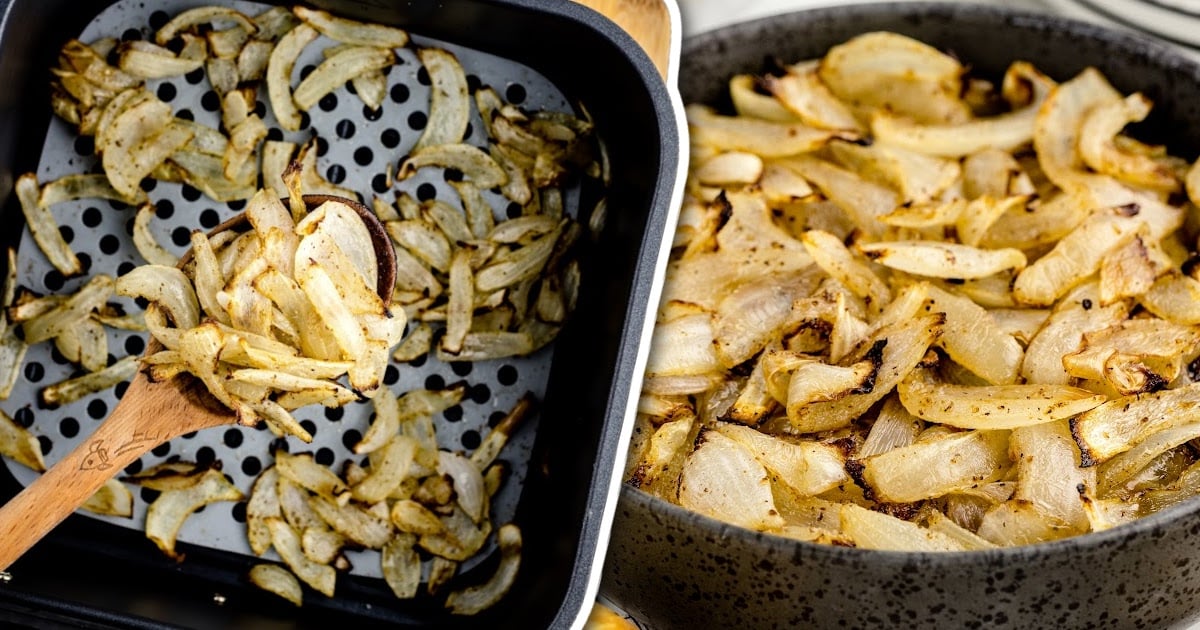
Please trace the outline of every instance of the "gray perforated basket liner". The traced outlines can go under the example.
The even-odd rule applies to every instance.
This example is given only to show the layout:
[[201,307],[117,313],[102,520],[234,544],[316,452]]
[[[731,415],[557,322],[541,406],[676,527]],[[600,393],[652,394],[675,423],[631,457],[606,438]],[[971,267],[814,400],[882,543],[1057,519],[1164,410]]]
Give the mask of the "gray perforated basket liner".
[[[388,71],[389,96],[375,115],[342,86],[309,112],[310,126],[296,133],[279,133],[264,87],[260,85],[258,110],[275,137],[302,143],[314,133],[324,140],[317,167],[326,178],[361,193],[368,202],[375,193],[390,201],[394,190],[404,190],[422,199],[434,196],[456,205],[458,198],[440,170],[427,168],[389,191],[383,175],[389,163],[394,166],[418,140],[429,108],[428,81],[412,48],[397,50],[400,62]],[[540,398],[547,382],[551,352],[549,347],[529,357],[470,363],[445,364],[432,357],[389,367],[386,382],[396,393],[464,381],[470,385],[463,403],[435,417],[440,447],[469,453],[499,418],[528,390]],[[22,378],[2,408],[40,437],[48,466],[70,451],[108,415],[125,386],[88,396],[54,410],[38,408],[38,390],[72,375],[75,368],[52,352],[52,341],[29,348]],[[91,273],[118,275],[143,262],[131,241],[133,207],[92,199],[60,204],[52,209],[68,241]],[[219,460],[235,484],[248,494],[257,473],[271,464],[272,434],[264,429],[234,427],[212,429],[171,441],[132,464],[128,473],[171,459],[205,462]],[[572,111],[566,99],[547,79],[529,68],[489,54],[412,34],[412,46],[437,46],[456,53],[472,86],[491,86],[510,101],[529,109]],[[185,250],[191,229],[210,229],[244,206],[240,203],[220,204],[183,185],[158,182],[148,193],[159,209],[151,227],[161,243],[178,255]],[[316,407],[299,410],[295,415],[315,437],[310,445],[289,437],[285,447],[292,453],[312,451],[318,461],[340,471],[345,460],[363,461],[349,449],[367,428],[373,408],[368,401],[333,410]],[[185,1],[151,3],[123,0],[103,11],[78,36],[85,43],[107,36],[148,39],[171,16],[196,4]],[[244,505],[226,502],[211,505],[191,517],[180,531],[178,540],[250,556],[245,538]],[[70,173],[99,172],[98,160],[92,155],[90,138],[80,138],[71,127],[56,117],[49,127],[37,173],[42,183]],[[206,77],[200,71],[189,76],[147,82],[179,114],[216,128],[219,122],[219,102]],[[526,473],[537,417],[529,418],[500,455],[512,465],[512,474],[493,501],[493,523],[511,520]],[[19,249],[18,276],[20,285],[40,293],[74,291],[87,277],[63,281],[25,232]],[[142,353],[144,335],[108,329],[110,359]],[[129,528],[143,529],[146,507],[156,494],[133,487],[135,502],[133,519],[86,515]],[[295,65],[292,83],[322,60],[321,49],[336,43],[323,36],[306,49]],[[380,576],[376,552],[351,552],[354,575]],[[486,135],[474,107],[467,142],[486,147]],[[509,203],[501,195],[485,191],[500,220],[509,212]],[[246,2],[231,2],[227,5],[253,16],[269,6]],[[37,475],[22,466],[9,466],[19,482],[28,485]],[[566,191],[567,211],[576,215],[579,196],[577,189]],[[132,313],[138,308],[126,299],[114,299]],[[468,570],[494,543],[461,567]]]

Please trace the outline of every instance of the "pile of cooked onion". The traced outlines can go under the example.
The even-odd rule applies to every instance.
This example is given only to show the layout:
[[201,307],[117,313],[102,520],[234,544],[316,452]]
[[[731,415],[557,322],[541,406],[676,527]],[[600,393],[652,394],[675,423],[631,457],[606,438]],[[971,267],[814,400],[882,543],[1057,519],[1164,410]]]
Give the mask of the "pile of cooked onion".
[[821,59],[800,62],[768,76],[737,75],[728,83],[734,113],[690,105],[691,170],[653,340],[627,472],[628,483],[685,508],[743,527],[807,541],[891,550],[968,550],[1027,544],[1104,530],[1173,505],[1200,492],[1200,418],[1191,413],[1200,396],[1193,363],[1200,354],[1200,277],[1194,264],[1196,201],[1200,201],[1200,168],[1127,134],[1125,127],[1148,116],[1152,104],[1143,94],[1122,95],[1094,68],[1059,82],[1024,61],[1013,62],[998,83],[972,75],[957,58],[898,34],[874,31],[834,47]]

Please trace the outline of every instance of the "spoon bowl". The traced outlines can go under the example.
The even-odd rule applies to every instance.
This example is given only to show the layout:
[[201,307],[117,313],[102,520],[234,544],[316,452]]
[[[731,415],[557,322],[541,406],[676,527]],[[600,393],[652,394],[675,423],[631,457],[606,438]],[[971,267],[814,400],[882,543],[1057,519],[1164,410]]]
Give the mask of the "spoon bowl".
[[[198,379],[186,374],[163,381],[152,381],[139,371],[110,415],[92,434],[41,476],[0,508],[0,571],[4,570],[79,507],[112,477],[150,450],[176,437],[203,429],[236,423],[236,415],[212,396]],[[377,290],[386,308],[390,303],[396,272],[394,251],[387,233],[373,212],[361,203],[344,198],[326,195],[303,195],[310,211],[330,200],[343,203],[355,210],[370,233],[378,268]],[[210,236],[228,230],[248,229],[246,214],[241,213],[220,224],[210,232]],[[144,351],[147,356],[162,347],[152,338]],[[179,261],[181,267],[191,259],[189,249]]]

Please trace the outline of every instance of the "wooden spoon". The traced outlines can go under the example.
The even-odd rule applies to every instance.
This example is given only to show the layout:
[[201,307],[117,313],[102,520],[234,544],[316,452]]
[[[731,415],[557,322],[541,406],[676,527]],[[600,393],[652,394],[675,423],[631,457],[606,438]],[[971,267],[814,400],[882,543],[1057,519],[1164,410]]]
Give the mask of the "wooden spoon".
[[640,45],[653,62],[662,76],[667,78],[669,68],[672,62],[670,58],[671,30],[670,13],[665,0],[574,0],[602,14],[624,30]]
[[[132,381],[109,417],[84,441],[31,484],[0,508],[0,570],[5,569],[81,505],[109,480],[142,455],[166,441],[193,431],[236,423],[235,415],[215,399],[198,379],[185,374],[163,382],[151,382],[140,372]],[[372,211],[361,204],[344,198],[322,195],[304,195],[305,203],[312,209],[327,201],[339,201],[355,209],[371,234],[378,267],[377,291],[386,306],[390,303],[396,272],[394,252],[388,235]],[[245,214],[240,214],[214,228],[212,234],[231,229],[244,230],[249,226]],[[153,340],[147,345],[146,355],[162,347]],[[181,266],[191,258],[190,250],[180,261]]]

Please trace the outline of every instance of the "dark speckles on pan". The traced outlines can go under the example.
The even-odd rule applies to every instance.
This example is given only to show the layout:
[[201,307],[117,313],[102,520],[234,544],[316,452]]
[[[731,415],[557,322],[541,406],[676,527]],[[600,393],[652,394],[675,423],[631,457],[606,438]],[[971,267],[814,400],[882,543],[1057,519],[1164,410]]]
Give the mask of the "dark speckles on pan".
[[[736,529],[625,487],[612,534],[602,591],[615,604],[655,630],[709,628],[1156,628],[1183,627],[1200,618],[1200,572],[1191,569],[1200,558],[1200,499],[1108,531],[1022,548],[938,555],[881,552],[813,545]],[[949,50],[984,74],[998,77],[1016,57],[1030,61],[1056,79],[1065,80],[1090,64],[1098,67],[1123,94],[1140,90],[1156,94],[1154,116],[1137,130],[1150,142],[1166,142],[1171,150],[1192,159],[1200,150],[1200,124],[1183,124],[1179,121],[1200,121],[1200,67],[1161,44],[1063,19],[968,4],[895,3],[838,7],[799,12],[723,28],[685,41],[679,78],[684,101],[729,107],[725,91],[730,75],[763,70],[763,60],[773,57],[789,62],[818,57],[831,46],[868,30],[895,30]]]
[[[884,553],[793,543],[783,539],[736,531],[716,522],[661,503],[640,492],[626,488],[616,524],[604,589],[620,605],[655,628],[740,626],[773,628],[780,619],[804,618],[806,627],[967,627],[1010,627],[1014,628],[1167,627],[1185,617],[1200,604],[1195,581],[1181,574],[1196,552],[1194,529],[1200,519],[1186,504],[1123,529],[1054,543],[994,552],[935,555]],[[772,597],[766,583],[786,583],[788,598]],[[775,570],[763,572],[764,563],[770,563]],[[670,620],[659,614],[670,609]]]

